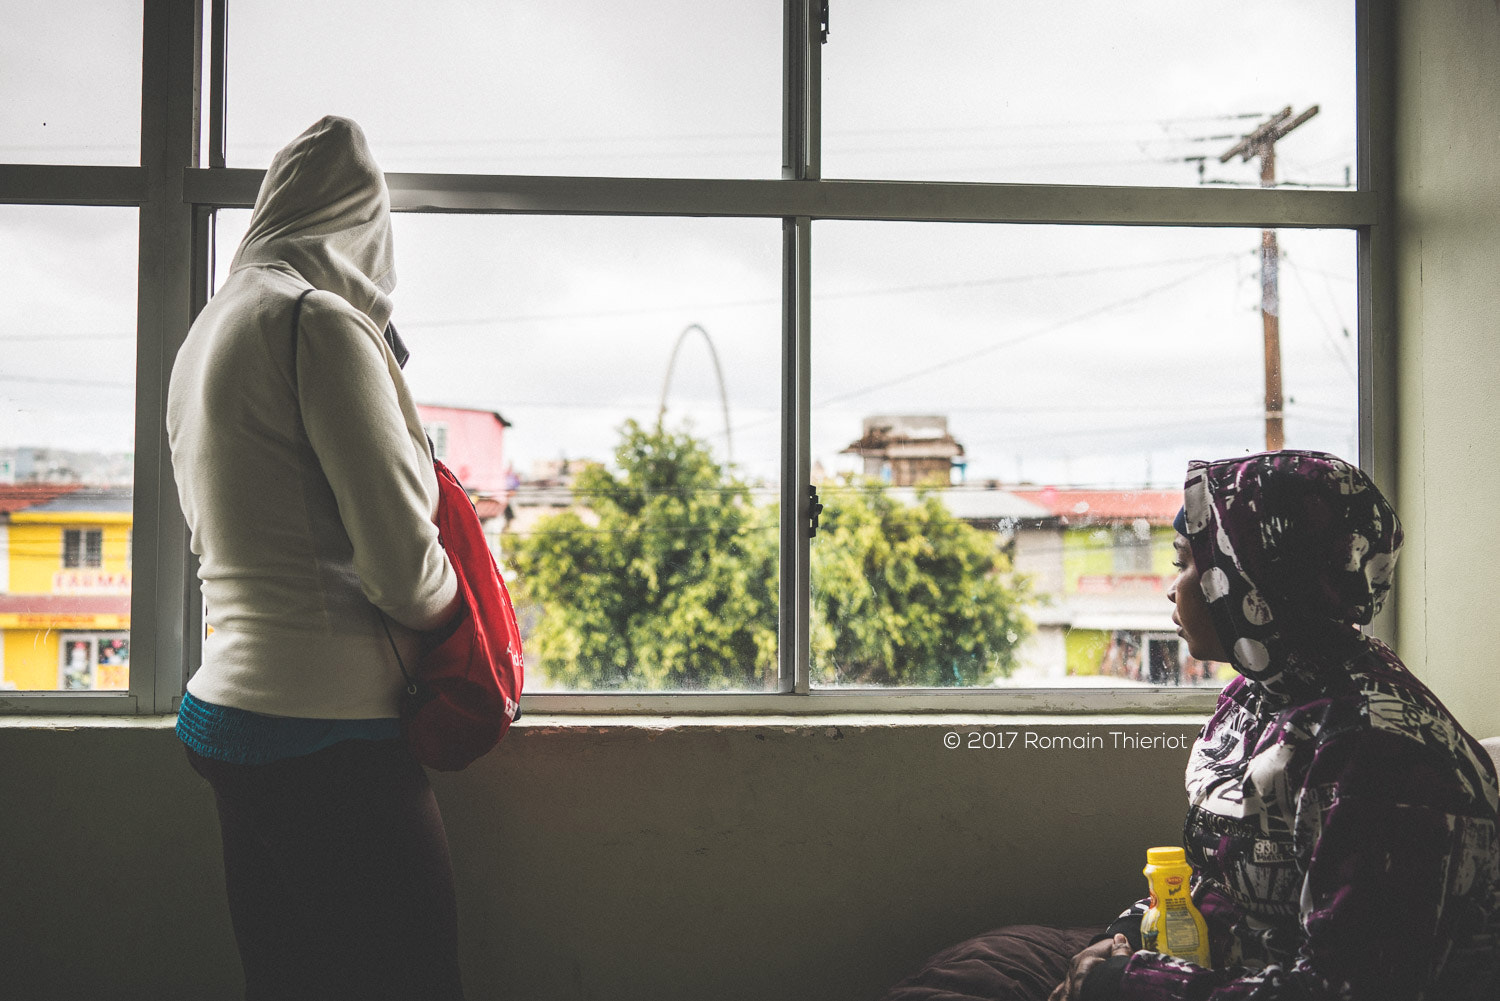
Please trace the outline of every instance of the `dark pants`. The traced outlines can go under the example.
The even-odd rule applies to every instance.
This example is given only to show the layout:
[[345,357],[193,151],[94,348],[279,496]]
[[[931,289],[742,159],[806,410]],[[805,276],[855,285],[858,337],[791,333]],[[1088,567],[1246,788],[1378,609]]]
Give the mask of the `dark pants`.
[[454,886],[445,828],[425,774],[400,741],[349,740],[313,754],[262,765],[231,765],[188,752],[190,763],[214,788],[220,819],[229,907],[245,975],[247,1001],[366,999],[445,1001],[461,999]]

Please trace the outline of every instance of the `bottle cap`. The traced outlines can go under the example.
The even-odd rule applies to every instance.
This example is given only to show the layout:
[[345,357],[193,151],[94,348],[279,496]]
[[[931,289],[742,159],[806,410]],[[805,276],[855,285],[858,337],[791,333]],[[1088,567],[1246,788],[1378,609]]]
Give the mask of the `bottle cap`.
[[1154,847],[1147,850],[1147,865],[1161,865],[1186,864],[1185,852],[1184,848],[1168,847]]

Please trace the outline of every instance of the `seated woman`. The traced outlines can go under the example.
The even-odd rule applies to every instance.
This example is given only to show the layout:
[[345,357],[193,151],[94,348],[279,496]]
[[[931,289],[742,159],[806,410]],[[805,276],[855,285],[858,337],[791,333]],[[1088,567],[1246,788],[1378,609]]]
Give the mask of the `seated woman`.
[[[1330,454],[1286,451],[1190,465],[1176,543],[1180,573],[1169,593],[1181,632],[1193,657],[1231,663],[1240,675],[1226,687],[1190,755],[1184,845],[1196,873],[1193,894],[1210,927],[1212,969],[1139,948],[1140,903],[1069,961],[1050,1001],[1289,999],[1476,1001],[1496,997],[1496,937],[1500,924],[1500,844],[1497,840],[1497,779],[1487,754],[1389,648],[1359,631],[1377,612],[1388,590],[1402,535],[1395,512],[1363,472]],[[891,998],[964,997],[922,988],[925,970],[892,991]],[[1002,946],[991,968],[1006,973]]]

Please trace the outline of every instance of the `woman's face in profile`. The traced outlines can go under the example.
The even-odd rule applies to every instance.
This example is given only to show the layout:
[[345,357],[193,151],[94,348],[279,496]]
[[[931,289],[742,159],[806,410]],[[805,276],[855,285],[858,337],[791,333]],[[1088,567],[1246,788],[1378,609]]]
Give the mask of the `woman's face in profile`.
[[1175,563],[1178,573],[1168,592],[1168,597],[1176,606],[1172,618],[1178,628],[1177,632],[1187,642],[1189,653],[1198,660],[1223,662],[1228,660],[1212,621],[1199,579],[1199,574],[1186,537],[1178,533],[1174,541]]

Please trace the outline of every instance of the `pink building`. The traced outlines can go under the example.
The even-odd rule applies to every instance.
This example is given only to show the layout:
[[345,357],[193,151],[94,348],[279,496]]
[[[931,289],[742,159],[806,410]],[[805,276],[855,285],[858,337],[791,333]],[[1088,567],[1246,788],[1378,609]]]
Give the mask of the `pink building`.
[[417,409],[422,423],[433,443],[436,456],[448,466],[471,493],[495,499],[502,510],[510,493],[504,445],[505,431],[511,424],[496,411],[417,404]]

